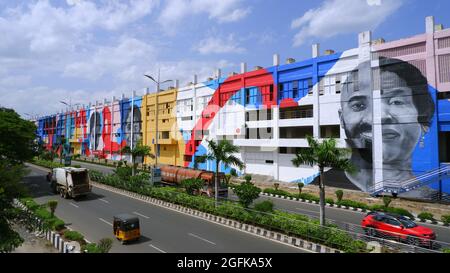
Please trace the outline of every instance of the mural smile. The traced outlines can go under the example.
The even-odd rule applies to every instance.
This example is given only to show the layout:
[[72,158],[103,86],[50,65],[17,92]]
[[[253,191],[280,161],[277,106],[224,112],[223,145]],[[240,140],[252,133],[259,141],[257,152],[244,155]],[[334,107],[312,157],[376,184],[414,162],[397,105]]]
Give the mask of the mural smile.
[[397,131],[390,129],[386,129],[384,130],[383,131],[383,140],[394,140],[399,138],[400,136],[400,135]]

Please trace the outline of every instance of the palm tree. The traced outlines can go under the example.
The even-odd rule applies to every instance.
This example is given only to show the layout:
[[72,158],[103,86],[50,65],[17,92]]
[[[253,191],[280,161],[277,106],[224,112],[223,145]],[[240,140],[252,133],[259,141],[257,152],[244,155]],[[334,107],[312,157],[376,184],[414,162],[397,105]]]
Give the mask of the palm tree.
[[227,140],[223,140],[217,143],[213,140],[207,140],[209,148],[209,151],[205,158],[208,160],[215,160],[216,165],[215,186],[215,205],[217,208],[218,202],[219,169],[220,163],[224,163],[225,169],[233,165],[237,167],[242,170],[245,165],[240,159],[233,155],[234,154],[239,152],[239,148]]
[[325,183],[324,178],[325,168],[336,168],[351,173],[355,171],[355,168],[347,156],[349,152],[347,149],[341,149],[336,147],[336,139],[331,139],[325,140],[321,143],[310,136],[307,136],[307,140],[310,148],[302,148],[297,152],[296,156],[292,161],[293,165],[297,167],[301,165],[318,166],[320,174],[319,179],[320,201],[320,225],[325,225]]
[[145,158],[145,156],[150,156],[148,157],[154,158],[154,156],[151,152],[151,148],[142,144],[142,140],[141,142],[140,140],[134,148],[130,148],[129,146],[126,146],[122,148],[122,153],[129,154],[131,155],[132,165],[132,176],[135,176],[137,164],[135,162],[136,157],[140,157]]

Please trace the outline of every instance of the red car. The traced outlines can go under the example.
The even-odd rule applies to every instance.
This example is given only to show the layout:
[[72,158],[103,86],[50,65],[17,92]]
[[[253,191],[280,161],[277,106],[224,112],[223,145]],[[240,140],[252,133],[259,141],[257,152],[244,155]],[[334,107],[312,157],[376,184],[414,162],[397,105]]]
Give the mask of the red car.
[[420,226],[414,222],[403,216],[381,212],[371,212],[366,215],[361,224],[366,234],[373,237],[380,236],[392,237],[401,241],[418,246],[432,246],[432,241],[436,239],[434,231],[426,227]]

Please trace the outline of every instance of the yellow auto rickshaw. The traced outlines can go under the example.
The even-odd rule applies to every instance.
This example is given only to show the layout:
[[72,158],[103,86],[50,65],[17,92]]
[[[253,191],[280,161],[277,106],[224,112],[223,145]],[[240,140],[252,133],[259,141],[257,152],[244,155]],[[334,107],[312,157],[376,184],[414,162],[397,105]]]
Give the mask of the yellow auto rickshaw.
[[113,226],[114,236],[124,244],[130,241],[139,240],[140,236],[140,231],[139,218],[133,215],[127,214],[122,214],[114,216]]

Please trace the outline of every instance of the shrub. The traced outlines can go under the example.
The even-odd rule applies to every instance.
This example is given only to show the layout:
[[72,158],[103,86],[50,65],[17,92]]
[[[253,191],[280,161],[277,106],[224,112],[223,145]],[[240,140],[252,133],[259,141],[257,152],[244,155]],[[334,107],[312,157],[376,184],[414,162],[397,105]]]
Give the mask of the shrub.
[[337,199],[337,203],[340,203],[343,197],[344,192],[341,190],[336,190],[335,192]]
[[54,215],[54,213],[58,204],[58,201],[54,200],[49,200],[47,204],[50,209],[51,213],[51,217],[55,216]]
[[449,225],[450,223],[450,215],[442,215],[441,217],[441,221],[446,225]]
[[236,169],[232,168],[230,171],[230,175],[234,177],[237,177],[238,175]]
[[427,220],[435,221],[434,216],[432,213],[426,212],[421,212],[418,216],[418,217],[422,222],[426,222],[424,221]]
[[278,195],[285,196],[289,196],[291,195],[287,192],[282,190],[277,190],[269,188],[267,188],[263,190],[264,193]]
[[97,247],[101,254],[102,253],[108,253],[112,247],[113,241],[111,238],[102,238],[98,243]]
[[74,168],[82,168],[81,165],[73,165]]
[[72,231],[65,231],[64,233],[64,237],[69,240],[80,242],[82,242],[84,240],[84,236],[79,233],[80,232]]
[[132,168],[127,166],[123,167],[117,167],[115,171],[114,172],[120,179],[125,180],[129,180],[129,179],[132,175]]
[[334,205],[334,200],[331,198],[327,198],[326,197],[325,202],[330,204],[333,205]]
[[182,185],[186,190],[186,192],[190,195],[194,195],[196,191],[198,192],[203,186],[204,183],[202,179],[199,179],[194,178],[190,179],[187,179],[182,181]]
[[247,208],[254,200],[258,198],[261,191],[262,190],[255,186],[250,182],[245,182],[235,188],[234,191],[236,195],[237,195],[239,199],[239,203],[240,203],[245,207]]
[[59,231],[63,229],[64,229],[65,225],[64,221],[63,221],[59,219],[55,220],[52,224],[52,229],[57,230],[55,231]]
[[357,208],[365,209],[365,210],[369,209],[369,206],[367,204],[351,200],[343,199],[345,200],[340,201],[338,204],[342,206],[352,207]]
[[392,213],[401,215],[406,216],[412,219],[415,217],[407,210],[402,208],[386,207],[382,205],[372,205],[374,206],[370,207],[370,210],[376,211],[380,211]]
[[246,174],[244,177],[244,180],[248,183],[250,183],[252,179],[252,176],[250,174]]
[[278,183],[274,183],[274,187],[276,191],[279,189],[280,184]]
[[91,244],[87,244],[83,246],[82,247],[81,249],[82,253],[101,253],[99,249],[95,243],[89,243]]
[[302,191],[303,186],[304,188],[304,183],[300,182],[296,185],[298,185],[299,195],[301,195]]
[[255,209],[256,210],[262,212],[273,212],[273,209],[274,205],[272,201],[268,200],[257,203],[254,207]]
[[389,196],[383,196],[383,203],[386,208],[389,207],[390,204],[392,200],[393,199]]
[[450,253],[450,248],[443,248],[442,251],[444,253]]

